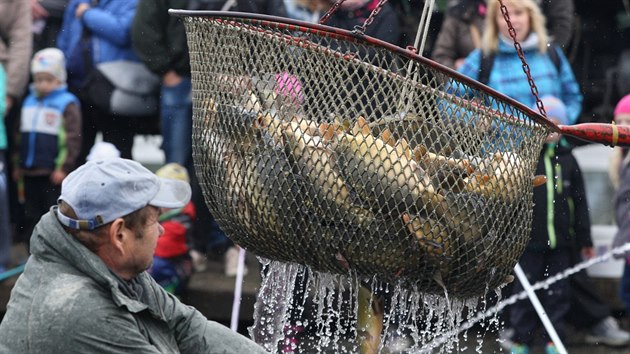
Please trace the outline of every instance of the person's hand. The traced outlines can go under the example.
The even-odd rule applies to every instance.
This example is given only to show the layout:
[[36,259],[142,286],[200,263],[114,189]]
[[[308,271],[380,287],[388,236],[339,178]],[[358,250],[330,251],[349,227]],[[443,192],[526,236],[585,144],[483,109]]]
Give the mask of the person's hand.
[[68,174],[61,170],[56,170],[51,174],[50,179],[51,183],[54,185],[60,185],[67,175]]
[[583,247],[581,251],[582,257],[585,259],[591,259],[595,257],[595,251],[593,247]]
[[85,12],[91,8],[91,6],[87,3],[81,3],[77,5],[75,12],[75,16],[80,19],[84,14]]
[[182,82],[182,77],[172,70],[170,70],[164,75],[162,79],[162,83],[163,85],[168,87],[172,87],[176,86]]
[[38,20],[47,18],[49,15],[48,11],[39,3],[39,0],[31,0],[31,5],[32,19],[34,20]]

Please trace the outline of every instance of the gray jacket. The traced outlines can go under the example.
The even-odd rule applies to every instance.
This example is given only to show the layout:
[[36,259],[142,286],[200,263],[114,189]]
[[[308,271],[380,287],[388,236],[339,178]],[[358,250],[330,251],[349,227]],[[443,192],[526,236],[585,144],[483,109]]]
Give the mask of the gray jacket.
[[98,257],[65,232],[52,211],[44,215],[35,229],[31,241],[31,255],[22,274],[13,288],[5,317],[0,325],[0,353],[265,353],[263,349],[248,339],[215,322],[209,321],[198,311],[179,302],[177,298],[165,292],[145,271],[129,283],[115,276]]

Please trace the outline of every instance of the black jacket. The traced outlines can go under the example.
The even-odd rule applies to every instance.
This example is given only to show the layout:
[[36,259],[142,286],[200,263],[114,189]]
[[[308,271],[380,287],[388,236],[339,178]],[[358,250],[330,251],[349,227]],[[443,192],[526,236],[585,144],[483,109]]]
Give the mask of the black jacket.
[[534,203],[531,239],[528,245],[528,249],[535,250],[554,248],[592,247],[592,242],[590,230],[590,221],[584,183],[581,170],[567,143],[562,140],[558,145],[545,145],[541,153],[537,168],[536,175],[547,175],[547,182],[544,186],[535,187],[533,199]]
[[185,29],[181,19],[168,14],[168,9],[187,9],[189,0],[139,0],[137,6],[136,13],[132,27],[132,41],[133,47],[139,57],[151,71],[161,76],[172,69],[181,76],[190,76],[190,68]]

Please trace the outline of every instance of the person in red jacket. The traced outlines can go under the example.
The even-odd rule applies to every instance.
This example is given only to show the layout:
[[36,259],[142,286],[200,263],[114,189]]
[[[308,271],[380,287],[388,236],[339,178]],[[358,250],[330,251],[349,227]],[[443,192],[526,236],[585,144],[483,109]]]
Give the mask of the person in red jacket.
[[[173,209],[161,208],[161,215],[159,221],[165,231],[158,240],[151,267],[148,272],[165,290],[180,297],[186,290],[187,284],[193,271],[191,259],[187,242],[192,231],[192,226],[196,216],[194,203],[190,202],[183,207]],[[190,183],[189,176],[186,169],[177,163],[169,163],[155,172],[159,177],[184,181]]]

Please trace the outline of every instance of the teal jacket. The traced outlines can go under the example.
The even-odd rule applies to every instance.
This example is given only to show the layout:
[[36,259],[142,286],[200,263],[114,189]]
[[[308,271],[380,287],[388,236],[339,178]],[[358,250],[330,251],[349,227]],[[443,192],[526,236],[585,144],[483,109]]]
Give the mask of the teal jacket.
[[65,232],[52,211],[44,215],[36,227],[31,239],[31,255],[22,274],[14,286],[4,319],[0,325],[0,353],[122,353],[265,353],[263,349],[248,339],[215,322],[209,321],[198,311],[181,303],[178,299],[165,291],[144,271],[129,283],[115,276],[98,257]]
[[[7,135],[5,123],[6,99],[0,99],[0,150],[7,150]],[[6,97],[6,79],[7,81],[6,73],[2,65],[0,65],[0,97]]]

